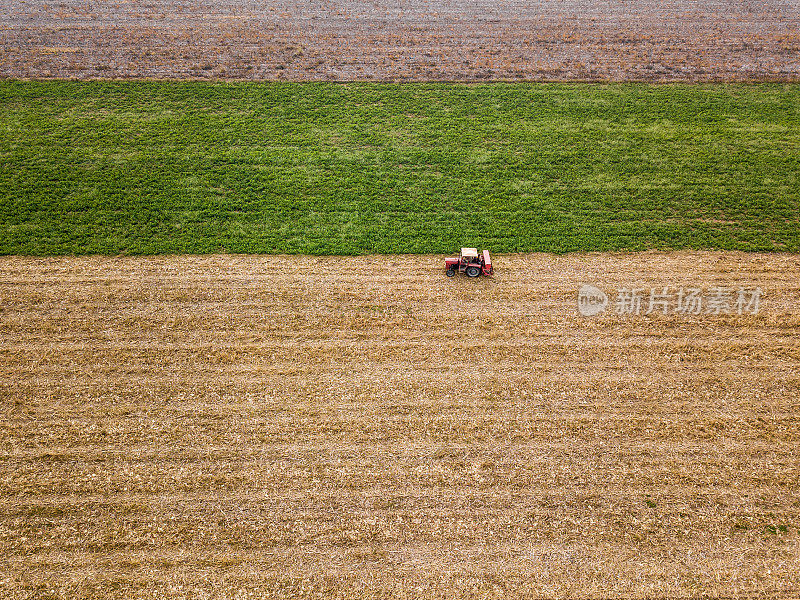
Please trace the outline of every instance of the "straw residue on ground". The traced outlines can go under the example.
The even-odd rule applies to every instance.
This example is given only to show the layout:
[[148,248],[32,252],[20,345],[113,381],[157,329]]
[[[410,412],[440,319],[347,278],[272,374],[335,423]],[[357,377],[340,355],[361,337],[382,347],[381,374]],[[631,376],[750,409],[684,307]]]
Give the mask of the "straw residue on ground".
[[[344,258],[227,255],[136,258],[4,258],[0,260],[0,389],[4,410],[0,434],[0,588],[7,597],[238,597],[257,593],[263,597],[515,597],[789,596],[797,593],[800,571],[798,470],[800,363],[800,259],[792,254],[672,253],[535,255],[498,256],[495,279],[445,278],[440,256],[380,256]],[[613,292],[631,287],[758,286],[764,291],[759,314],[615,315]],[[592,283],[612,295],[612,305],[602,317],[580,317],[575,296],[582,283]]]

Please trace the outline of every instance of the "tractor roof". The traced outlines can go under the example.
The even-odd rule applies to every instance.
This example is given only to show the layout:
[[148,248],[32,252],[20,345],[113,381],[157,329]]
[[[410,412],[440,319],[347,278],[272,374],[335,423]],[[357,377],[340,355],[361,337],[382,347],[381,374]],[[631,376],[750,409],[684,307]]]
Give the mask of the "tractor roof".
[[476,248],[461,248],[461,256],[463,257],[476,258],[478,257],[478,253]]

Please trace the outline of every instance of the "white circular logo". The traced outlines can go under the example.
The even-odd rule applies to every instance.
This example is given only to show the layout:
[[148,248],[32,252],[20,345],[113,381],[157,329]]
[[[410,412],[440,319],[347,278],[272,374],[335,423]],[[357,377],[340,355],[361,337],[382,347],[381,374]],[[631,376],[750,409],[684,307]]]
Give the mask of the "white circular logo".
[[604,311],[608,303],[607,295],[603,291],[596,287],[591,285],[585,284],[579,289],[577,301],[579,313],[584,316],[594,316]]

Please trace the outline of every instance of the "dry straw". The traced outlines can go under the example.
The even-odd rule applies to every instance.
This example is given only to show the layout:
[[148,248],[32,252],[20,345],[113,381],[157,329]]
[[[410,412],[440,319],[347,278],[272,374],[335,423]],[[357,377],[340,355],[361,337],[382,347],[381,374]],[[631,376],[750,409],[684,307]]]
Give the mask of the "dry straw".
[[[497,257],[496,279],[445,278],[439,256],[337,258],[234,256],[135,258],[1,258],[3,461],[0,479],[0,588],[6,597],[233,598],[523,597],[790,596],[798,594],[799,471],[800,259],[791,254],[684,253],[571,256],[529,255]],[[758,285],[765,293],[758,315],[579,316],[575,296],[582,282],[610,291],[627,286]]]

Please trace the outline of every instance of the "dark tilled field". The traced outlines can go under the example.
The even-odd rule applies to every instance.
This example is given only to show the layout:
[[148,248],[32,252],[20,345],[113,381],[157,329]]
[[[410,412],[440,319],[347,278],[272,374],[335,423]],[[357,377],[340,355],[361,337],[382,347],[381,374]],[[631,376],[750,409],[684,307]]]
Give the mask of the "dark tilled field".
[[376,0],[372,2],[288,0],[270,2],[235,0],[224,2],[159,0],[98,3],[2,0],[0,14],[0,77],[71,78],[223,78],[273,80],[490,80],[494,79],[680,81],[800,80],[800,4],[796,2],[710,1],[537,0],[407,1]]

